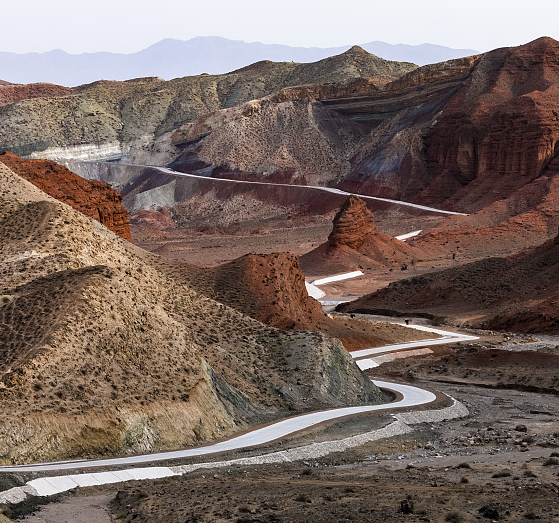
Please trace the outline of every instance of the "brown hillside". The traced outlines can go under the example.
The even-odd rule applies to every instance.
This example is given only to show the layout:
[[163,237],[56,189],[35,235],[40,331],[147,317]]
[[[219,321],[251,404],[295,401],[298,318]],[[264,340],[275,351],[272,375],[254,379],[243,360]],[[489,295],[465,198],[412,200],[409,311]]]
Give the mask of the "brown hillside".
[[283,416],[289,412],[382,401],[382,395],[360,371],[338,341],[319,333],[278,331],[197,292],[184,283],[171,279],[154,265],[154,257],[109,232],[104,227],[44,193],[0,164],[0,347],[0,462],[10,463],[139,452],[178,447],[226,436],[237,430]]
[[72,91],[70,88],[47,83],[23,84],[13,84],[0,81],[0,107],[24,100],[38,98],[45,98],[62,96],[68,94]]
[[559,236],[538,247],[509,258],[492,258],[435,273],[393,283],[386,288],[339,308],[344,311],[368,311],[391,310],[403,314],[428,314],[452,319],[487,328],[524,332],[534,332],[555,334],[559,332]]
[[132,241],[126,208],[122,204],[122,198],[120,194],[111,188],[109,184],[96,180],[86,180],[73,173],[63,166],[49,160],[24,160],[8,152],[0,154],[0,161],[14,172],[31,182],[40,189],[54,198],[69,205],[89,217],[95,219],[114,232],[128,241]]

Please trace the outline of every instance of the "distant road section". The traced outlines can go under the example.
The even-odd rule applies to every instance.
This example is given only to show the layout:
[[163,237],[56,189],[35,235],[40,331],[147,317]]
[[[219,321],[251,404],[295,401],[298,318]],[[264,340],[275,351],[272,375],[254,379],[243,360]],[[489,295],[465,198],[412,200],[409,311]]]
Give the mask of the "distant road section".
[[323,285],[329,283],[339,281],[355,278],[363,275],[363,271],[352,271],[352,272],[340,274],[320,279],[314,280],[311,285],[318,286]]
[[404,241],[408,239],[412,238],[418,235],[423,231],[421,230],[417,230],[409,233],[397,236],[395,238],[399,240]]
[[215,178],[187,173],[178,172],[164,167],[150,166],[144,166],[144,167],[158,170],[163,173],[176,176],[181,176],[202,179],[211,180],[217,182],[233,183],[287,187],[318,190],[348,196],[354,194],[364,199],[379,201],[406,206],[418,209],[441,214],[467,216],[468,214],[457,212],[444,210],[418,204],[403,201],[348,192],[334,188],[319,186],[310,186],[293,184],[275,183],[229,179],[223,178]]
[[317,300],[319,300],[327,294],[313,284],[306,282],[305,281],[305,285],[308,295],[313,298]]

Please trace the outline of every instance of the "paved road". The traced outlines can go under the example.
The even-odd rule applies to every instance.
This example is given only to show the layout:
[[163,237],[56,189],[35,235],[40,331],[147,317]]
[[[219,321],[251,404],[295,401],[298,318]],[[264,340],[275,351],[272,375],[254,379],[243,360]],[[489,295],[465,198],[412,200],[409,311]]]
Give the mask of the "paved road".
[[[158,461],[199,456],[251,447],[268,443],[324,422],[352,415],[377,411],[390,411],[428,404],[435,400],[435,396],[432,392],[408,385],[382,381],[372,380],[377,386],[401,394],[400,400],[387,404],[339,408],[305,414],[286,419],[254,430],[245,434],[227,440],[203,447],[135,456],[95,460],[83,460],[0,467],[0,472],[31,472],[84,469],[95,467],[129,465],[134,465]],[[352,353],[354,358],[371,353],[387,352],[421,346],[426,347],[430,345],[475,339],[475,337],[444,331],[423,326],[408,326],[423,331],[443,334],[445,338],[428,339],[420,342],[384,346]]]
[[311,284],[315,286],[320,286],[328,283],[350,279],[358,277],[364,274],[362,271],[358,270],[359,271],[351,271],[353,272],[339,274],[323,278],[314,280]]
[[136,167],[144,167],[158,170],[163,173],[175,176],[179,176],[200,179],[210,180],[215,182],[234,183],[254,185],[263,185],[317,190],[342,195],[349,196],[355,194],[363,199],[379,201],[405,206],[441,214],[467,216],[467,214],[440,209],[404,201],[386,198],[377,197],[348,192],[334,188],[319,186],[311,186],[291,184],[262,182],[254,181],[238,180],[222,178],[215,178],[176,171],[164,167],[133,165]]

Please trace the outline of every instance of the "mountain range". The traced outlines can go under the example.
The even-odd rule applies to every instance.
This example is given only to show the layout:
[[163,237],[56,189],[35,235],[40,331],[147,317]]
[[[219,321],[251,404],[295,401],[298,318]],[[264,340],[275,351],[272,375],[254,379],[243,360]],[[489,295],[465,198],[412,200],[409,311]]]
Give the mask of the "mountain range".
[[[188,40],[165,39],[135,53],[125,54],[106,52],[71,54],[59,49],[47,52],[22,54],[0,52],[0,69],[4,81],[21,84],[41,82],[53,83],[66,86],[74,86],[99,80],[124,80],[141,77],[154,76],[169,79],[206,73],[213,74],[226,73],[261,60],[269,60],[279,62],[313,62],[346,52],[352,45],[327,48],[311,48],[264,44],[259,42],[249,43],[218,37],[198,37]],[[360,45],[367,51],[385,59],[422,65],[477,54],[474,49],[456,49],[430,44],[413,45],[399,44],[393,45],[378,40]]]

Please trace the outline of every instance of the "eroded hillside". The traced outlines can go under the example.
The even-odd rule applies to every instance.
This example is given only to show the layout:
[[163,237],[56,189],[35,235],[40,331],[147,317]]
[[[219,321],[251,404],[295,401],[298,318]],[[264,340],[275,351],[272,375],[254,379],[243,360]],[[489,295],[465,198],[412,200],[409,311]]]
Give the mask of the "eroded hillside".
[[134,452],[181,446],[222,437],[249,425],[264,422],[289,412],[342,405],[383,401],[380,393],[355,365],[339,341],[318,333],[281,331],[266,326],[171,279],[148,262],[144,253],[97,223],[51,198],[0,164],[1,295],[0,310],[0,412],[3,422],[0,432],[0,460],[8,463]]
[[202,75],[166,81],[156,78],[145,78],[122,82],[102,81],[69,89],[45,84],[29,86],[0,85],[0,149],[6,149],[20,156],[34,155],[41,158],[95,158],[132,154],[137,161],[151,159],[145,163],[162,162],[177,152],[173,150],[152,148],[153,139],[211,112],[262,97],[288,86],[337,82],[356,77],[376,77],[385,82],[416,68],[413,64],[393,62],[381,59],[362,50],[349,50],[344,54],[308,64],[260,62],[231,73],[220,75]]

